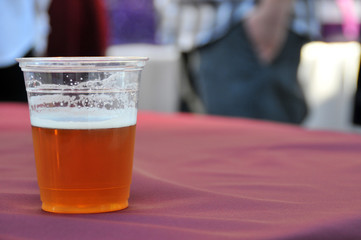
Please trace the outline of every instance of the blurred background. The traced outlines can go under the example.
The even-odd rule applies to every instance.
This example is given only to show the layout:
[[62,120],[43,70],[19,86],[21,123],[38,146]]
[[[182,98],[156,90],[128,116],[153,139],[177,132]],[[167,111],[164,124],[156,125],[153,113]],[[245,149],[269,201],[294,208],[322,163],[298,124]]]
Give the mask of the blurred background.
[[14,58],[28,56],[148,56],[150,60],[143,73],[139,109],[169,113],[184,112],[259,119],[300,125],[312,129],[322,129],[361,133],[361,95],[359,70],[360,66],[360,34],[361,0],[221,0],[136,0],[1,0],[0,5],[0,30],[2,34],[0,41],[0,69],[2,78],[14,80],[4,82],[0,91],[1,101],[26,102],[26,96],[21,72]]

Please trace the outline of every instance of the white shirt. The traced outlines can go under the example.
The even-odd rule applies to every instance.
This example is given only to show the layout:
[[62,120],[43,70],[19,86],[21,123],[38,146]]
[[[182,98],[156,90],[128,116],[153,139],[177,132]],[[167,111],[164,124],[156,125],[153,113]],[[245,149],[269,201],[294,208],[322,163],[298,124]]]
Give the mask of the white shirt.
[[15,58],[24,56],[30,50],[37,47],[38,42],[43,51],[44,49],[44,39],[46,39],[49,31],[48,18],[44,17],[45,13],[47,16],[47,11],[50,1],[48,0],[0,0],[0,30],[1,34],[0,41],[0,67],[6,67],[16,63]]

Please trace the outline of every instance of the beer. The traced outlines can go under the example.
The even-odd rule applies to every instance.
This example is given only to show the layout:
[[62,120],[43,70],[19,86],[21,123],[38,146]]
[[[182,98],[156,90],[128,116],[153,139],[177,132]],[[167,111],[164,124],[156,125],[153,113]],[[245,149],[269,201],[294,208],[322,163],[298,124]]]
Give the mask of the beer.
[[96,121],[92,123],[67,120],[67,122],[51,121],[45,121],[41,119],[32,119],[32,131],[37,173],[43,210],[52,212],[77,213],[105,212],[119,210],[127,207],[131,180],[136,125],[134,120],[131,124],[121,124],[117,126],[113,124],[106,124],[102,125],[102,121]]

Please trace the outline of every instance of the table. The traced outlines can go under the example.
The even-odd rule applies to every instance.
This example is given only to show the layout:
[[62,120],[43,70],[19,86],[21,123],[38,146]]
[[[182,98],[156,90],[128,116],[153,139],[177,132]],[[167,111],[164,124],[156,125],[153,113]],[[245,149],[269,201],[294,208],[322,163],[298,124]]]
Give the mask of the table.
[[164,114],[152,112],[140,112],[138,118],[134,169],[129,208],[118,212],[95,214],[51,214],[41,210],[35,170],[28,110],[25,104],[2,103],[0,107],[0,239],[249,239],[279,239],[284,240],[309,239],[361,239],[361,136],[356,134],[307,130],[296,126],[237,118],[216,117],[185,114]]

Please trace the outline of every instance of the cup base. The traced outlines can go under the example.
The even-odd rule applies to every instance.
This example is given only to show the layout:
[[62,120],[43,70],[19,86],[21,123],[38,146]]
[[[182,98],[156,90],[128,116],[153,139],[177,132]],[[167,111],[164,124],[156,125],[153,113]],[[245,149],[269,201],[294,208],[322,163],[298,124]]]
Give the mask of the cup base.
[[60,189],[40,188],[40,192],[42,204],[42,208],[44,211],[56,213],[96,213],[116,211],[128,207],[128,202],[130,187],[126,186],[124,187],[104,188],[82,189]]
[[45,212],[60,213],[96,213],[109,212],[116,211],[124,209],[128,207],[128,202],[127,200],[123,202],[112,203],[100,205],[86,206],[79,205],[79,206],[58,205],[49,204],[45,203],[42,204],[42,210],[47,211]]

